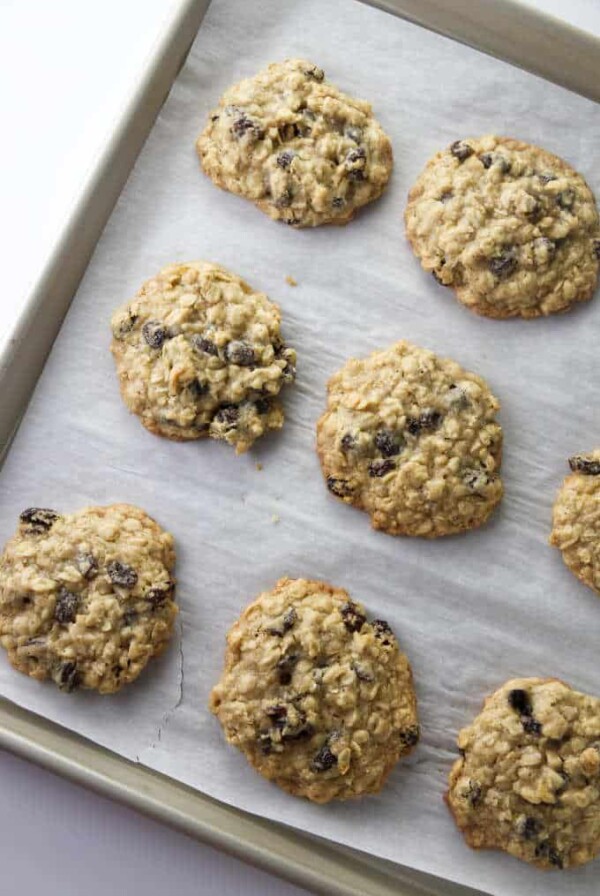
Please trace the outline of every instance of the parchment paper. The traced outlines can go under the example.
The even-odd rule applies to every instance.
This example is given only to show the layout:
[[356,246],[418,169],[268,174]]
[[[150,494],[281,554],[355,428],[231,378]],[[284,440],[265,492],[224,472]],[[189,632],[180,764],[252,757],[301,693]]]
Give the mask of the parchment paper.
[[[134,685],[115,697],[62,693],[16,674],[0,656],[0,692],[11,699],[116,751],[235,805],[392,860],[503,896],[597,892],[598,863],[565,875],[544,875],[503,854],[472,852],[465,846],[441,800],[458,730],[477,713],[483,697],[513,675],[553,675],[600,695],[598,598],[574,579],[547,543],[553,496],[567,469],[566,456],[600,444],[596,355],[599,300],[568,315],[531,322],[497,322],[475,317],[420,269],[403,237],[402,215],[407,190],[431,154],[458,137],[496,131],[544,145],[571,161],[599,191],[600,108],[553,85],[353,1],[213,0],[205,22],[95,253],[0,477],[0,537],[9,538],[21,509],[34,504],[68,511],[90,504],[129,501],[146,509],[177,537],[181,640]],[[424,738],[411,759],[398,766],[381,796],[322,808],[287,796],[255,774],[236,750],[225,745],[219,726],[206,708],[209,691],[220,672],[226,631],[246,603],[284,574],[323,578],[349,589],[375,616],[388,619],[413,663]],[[455,359],[486,377],[503,404],[505,500],[483,531],[431,542],[394,538],[370,530],[367,517],[328,496],[314,451],[314,424],[323,407],[326,380],[350,355],[363,355],[403,337]],[[109,314],[168,261],[213,259],[236,271],[283,306],[285,335],[300,355],[298,385],[286,395],[286,427],[241,458],[223,443],[171,443],[147,433],[121,403],[109,350]],[[342,90],[370,99],[395,148],[395,174],[386,195],[347,227],[297,231],[273,223],[243,200],[217,190],[200,172],[192,143],[224,87],[275,60],[297,55],[313,59]],[[299,281],[295,289],[285,283],[287,274]]]

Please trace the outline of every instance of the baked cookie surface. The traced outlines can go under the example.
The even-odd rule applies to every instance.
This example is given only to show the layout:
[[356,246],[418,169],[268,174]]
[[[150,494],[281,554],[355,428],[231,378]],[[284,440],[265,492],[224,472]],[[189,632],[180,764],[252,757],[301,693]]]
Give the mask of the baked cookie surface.
[[407,237],[422,266],[442,284],[453,288],[460,302],[479,314],[494,318],[518,316],[530,318],[568,310],[573,304],[590,299],[596,287],[600,260],[600,224],[594,196],[582,176],[561,159],[543,149],[509,138],[490,135],[456,142],[430,160],[409,193],[405,219]]
[[456,761],[450,774],[447,802],[457,824],[471,847],[500,849],[544,869],[560,869],[582,864],[594,858],[600,850],[600,699],[576,691],[555,679],[526,678],[509,681],[486,700],[482,711],[469,726],[459,733],[457,742],[463,756]]
[[370,104],[346,95],[325,81],[324,71],[306,60],[292,59],[269,66],[254,77],[242,81],[228,89],[209,116],[208,123],[195,144],[202,168],[216,185],[251,201],[272,218],[296,227],[309,227],[329,223],[345,224],[352,218],[358,208],[377,198],[384,189],[392,171],[392,151],[389,139],[373,116]]
[[238,453],[245,452],[263,433],[283,426],[284,414],[277,397],[283,385],[294,381],[296,353],[284,344],[280,335],[280,310],[264,294],[256,292],[238,276],[207,262],[169,265],[142,286],[134,299],[114,314],[111,322],[113,337],[111,348],[116,363],[123,401],[149,431],[171,439],[184,440],[211,437],[234,445]]
[[290,793],[320,803],[378,792],[398,759],[414,748],[419,736],[415,698],[410,667],[386,621],[367,622],[363,606],[351,600],[347,592],[318,581],[283,579],[248,606],[228,634],[224,673],[211,694],[210,707],[220,721],[227,740],[241,750],[257,772]]
[[362,359],[351,359],[329,380],[327,409],[317,424],[317,450],[328,489],[336,497],[369,513],[373,527],[395,535],[434,537],[460,532],[483,524],[502,497],[503,489],[499,473],[503,433],[495,418],[499,404],[482,378],[461,368],[455,361],[439,358],[431,352],[403,341]]
[[17,670],[39,680],[50,678],[63,690],[71,691],[76,687],[91,688],[108,695],[136,679],[151,658],[160,655],[168,644],[177,610],[174,598],[174,551],[173,538],[139,508],[123,503],[102,507],[92,507],[64,516],[50,509],[29,508],[21,514],[19,528],[0,556],[0,642],[7,651],[10,662]]
[[566,477],[558,492],[553,509],[553,526],[550,538],[550,543],[560,549],[565,563],[577,578],[600,594],[600,448],[590,453],[571,457],[569,463],[572,473]]

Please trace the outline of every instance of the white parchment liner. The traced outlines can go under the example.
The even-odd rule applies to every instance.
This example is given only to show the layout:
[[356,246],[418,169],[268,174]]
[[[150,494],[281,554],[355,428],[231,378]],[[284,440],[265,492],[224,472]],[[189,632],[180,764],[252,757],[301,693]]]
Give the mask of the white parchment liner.
[[[404,239],[402,217],[407,190],[430,155],[456,138],[494,131],[544,145],[573,163],[599,191],[600,106],[508,66],[351,0],[259,0],[215,0],[94,255],[0,477],[0,537],[9,538],[21,509],[34,504],[68,511],[90,504],[128,501],[142,506],[177,537],[181,640],[134,685],[110,699],[79,692],[67,696],[14,672],[0,655],[0,691],[7,697],[124,755],[159,770],[226,802],[395,861],[503,896],[564,893],[567,886],[583,896],[597,893],[598,863],[572,873],[546,875],[502,854],[472,852],[465,846],[441,800],[458,728],[469,722],[485,695],[513,675],[555,675],[584,690],[600,694],[600,603],[594,594],[576,582],[547,543],[553,495],[567,470],[566,456],[600,444],[597,374],[598,300],[571,314],[534,322],[485,320],[468,312],[421,270]],[[225,741],[205,704],[221,668],[225,632],[247,602],[283,574],[323,578],[350,590],[376,617],[388,619],[413,663],[424,738],[412,758],[398,767],[380,797],[322,807],[289,797],[257,776]],[[323,407],[326,380],[350,355],[361,355],[403,337],[456,360],[487,378],[502,403],[506,497],[491,523],[481,532],[431,542],[393,538],[370,530],[367,517],[327,495],[314,450],[314,424]],[[284,310],[284,335],[299,353],[297,386],[286,393],[286,427],[242,457],[216,442],[174,444],[148,434],[121,403],[109,348],[109,314],[165,263],[200,258],[218,261],[269,294]],[[312,59],[342,89],[373,102],[377,116],[394,141],[395,171],[387,194],[346,227],[296,231],[274,223],[243,200],[217,190],[200,172],[192,143],[210,109],[226,86],[273,61],[297,55]]]

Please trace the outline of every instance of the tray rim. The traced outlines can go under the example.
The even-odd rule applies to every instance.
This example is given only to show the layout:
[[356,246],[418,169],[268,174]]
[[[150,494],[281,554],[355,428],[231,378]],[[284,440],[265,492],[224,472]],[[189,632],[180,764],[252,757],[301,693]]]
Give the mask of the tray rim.
[[[329,896],[410,896],[476,894],[474,890],[382,860],[235,809],[140,764],[136,764],[0,696],[0,747],[124,804],[302,887]],[[0,356],[0,466],[96,245],[138,155],[198,31],[211,0],[178,0],[169,22],[148,59],[146,69],[131,90],[110,137],[91,170],[38,279],[22,308]],[[359,0],[364,3],[400,17],[541,76],[596,101],[600,101],[600,83],[592,76],[600,56],[600,38],[515,0],[481,0],[470,4],[460,0]],[[542,52],[552,41],[552,55]],[[35,327],[44,318],[47,326]]]

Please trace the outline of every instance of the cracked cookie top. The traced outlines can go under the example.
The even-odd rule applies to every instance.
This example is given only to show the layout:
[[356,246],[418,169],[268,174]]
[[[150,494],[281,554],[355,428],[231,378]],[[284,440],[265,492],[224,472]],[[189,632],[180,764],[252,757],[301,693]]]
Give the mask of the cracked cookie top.
[[403,341],[362,359],[351,359],[329,380],[327,408],[317,425],[317,448],[327,487],[337,498],[368,512],[373,526],[391,534],[433,537],[455,533],[483,524],[503,495],[500,470],[502,431],[495,419],[499,404],[482,378],[461,368],[455,361],[440,358],[431,352]]
[[65,692],[81,686],[110,694],[136,679],[151,658],[163,652],[170,638],[177,609],[174,599],[174,539],[143,511],[131,505],[117,504],[104,507],[92,507],[65,516],[46,508],[28,508],[21,514],[19,528],[0,556],[0,640],[14,668],[38,680],[50,678]]
[[576,455],[568,459],[572,473],[566,477],[557,495],[553,510],[553,526],[550,538],[550,543],[560,549],[565,563],[577,578],[600,594],[600,448],[586,454]]
[[283,579],[249,605],[228,633],[224,672],[211,695],[210,706],[222,725],[227,740],[240,749],[258,772],[290,793],[321,803],[378,792],[397,761],[417,744],[419,733],[411,670],[388,623],[382,620],[368,621],[363,606],[353,601],[346,592],[319,581]]
[[370,104],[345,95],[326,81],[323,70],[306,60],[293,59],[271,65],[256,75],[229,88],[209,116],[207,125],[197,141],[196,148],[204,171],[218,186],[250,200],[272,218],[296,227],[308,227],[328,223],[344,224],[352,218],[358,208],[377,198],[386,186],[392,170],[392,151],[389,139],[373,116]]
[[149,431],[176,440],[196,439],[209,436],[232,444],[238,453],[246,451],[259,436],[283,425],[284,415],[277,397],[283,385],[294,381],[296,353],[285,345],[280,336],[280,310],[264,294],[255,292],[239,277],[213,263],[170,264],[142,286],[134,299],[114,314],[111,322],[113,337],[111,348],[117,367],[123,401]]
[[469,845],[476,848],[497,848],[542,868],[559,869],[582,864],[591,860],[600,852],[600,699],[576,691],[555,679],[526,678],[509,681],[485,701],[484,708],[471,724],[460,732],[457,742],[463,756],[455,762],[449,778],[448,805]]
[[480,314],[494,318],[517,316],[528,318],[564,311],[579,302],[591,299],[596,287],[600,260],[600,224],[594,196],[582,176],[561,159],[543,149],[509,138],[490,135],[457,141],[431,159],[410,191],[405,215],[406,233],[424,269],[431,272],[442,285],[452,287],[463,304]]

